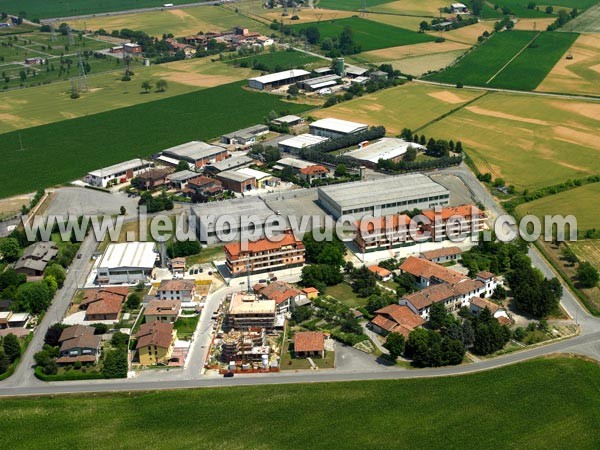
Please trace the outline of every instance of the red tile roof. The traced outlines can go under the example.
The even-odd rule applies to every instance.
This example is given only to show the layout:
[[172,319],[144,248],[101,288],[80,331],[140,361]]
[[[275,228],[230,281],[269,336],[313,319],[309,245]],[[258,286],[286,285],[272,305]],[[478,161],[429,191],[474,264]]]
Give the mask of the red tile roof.
[[319,290],[314,287],[307,287],[302,289],[303,292],[308,294],[309,293],[319,293]]
[[178,316],[181,310],[181,300],[151,300],[147,305],[143,315],[148,316],[155,316],[159,315],[164,316]]
[[279,240],[279,236],[277,242],[264,238],[261,239],[255,242],[248,242],[246,245],[247,250],[242,250],[240,243],[230,243],[225,246],[225,251],[235,259],[242,254],[251,253],[270,251],[275,251],[280,249],[285,246],[294,246],[297,248],[304,248],[303,242],[299,240],[291,233],[287,233],[283,235],[283,239]]
[[[453,216],[457,216],[465,218],[465,219],[470,218],[475,215],[478,216],[485,217],[482,211],[473,204],[466,204],[453,207],[442,207],[439,216],[443,221],[447,220]],[[432,222],[436,217],[435,210],[431,209],[422,211],[422,214],[429,218]]]
[[269,300],[275,300],[276,304],[278,305],[291,298],[296,297],[301,294],[301,291],[284,282],[276,281],[267,285],[261,284],[256,284],[253,288],[256,293]]
[[406,327],[412,329],[422,325],[424,321],[419,315],[414,313],[409,307],[402,305],[392,304],[375,311],[375,314],[384,316],[398,324]]
[[426,279],[436,278],[437,279],[451,284],[455,284],[468,279],[466,276],[425,259],[410,256],[399,268],[404,272],[410,273],[416,277],[422,277]]
[[297,332],[294,336],[294,352],[320,352],[324,351],[324,335],[322,332],[312,331],[307,332]]
[[160,285],[157,291],[159,292],[174,291],[190,291],[195,288],[195,284],[194,280],[187,280],[181,279],[179,280],[175,279],[170,280],[163,280]]
[[136,349],[138,349],[152,345],[163,348],[170,348],[172,340],[173,324],[159,321],[154,321],[152,322],[141,325],[136,335],[137,341]]
[[379,276],[379,277],[384,278],[392,274],[392,272],[387,269],[384,268],[377,265],[372,266],[368,267],[368,270],[374,273]]
[[86,311],[86,316],[116,314],[117,316],[120,314],[123,302],[123,298],[111,296],[92,303],[88,307]]
[[452,286],[446,283],[432,285],[420,291],[404,296],[403,299],[407,300],[418,310],[428,307],[432,304],[452,298],[455,296],[455,292],[452,288]]
[[396,229],[403,225],[408,230],[411,219],[408,215],[401,214],[391,216],[379,217],[366,220],[357,221],[356,224],[357,229],[363,233],[372,233],[372,232],[384,229]]
[[487,307],[490,311],[493,314],[498,311],[501,307],[498,305],[494,303],[483,298],[477,297],[473,297],[475,298],[471,299],[470,303],[475,305],[481,309],[483,310]]
[[305,175],[325,174],[331,172],[327,168],[321,165],[313,165],[311,166],[305,167],[300,169],[299,172]]
[[60,357],[55,361],[59,364],[68,364],[77,362],[88,363],[92,362],[92,363],[96,361],[96,355],[82,355],[78,356],[64,356]]
[[461,255],[462,251],[459,247],[453,246],[451,247],[446,247],[434,250],[426,251],[421,253],[423,258],[431,261],[432,260],[438,258],[456,255]]
[[84,306],[102,299],[113,298],[120,298],[124,301],[129,292],[129,287],[105,287],[107,288],[91,289],[86,289],[84,292],[84,296],[80,306]]
[[476,276],[479,278],[487,280],[495,277],[495,274],[491,272],[487,271],[481,271],[476,274]]

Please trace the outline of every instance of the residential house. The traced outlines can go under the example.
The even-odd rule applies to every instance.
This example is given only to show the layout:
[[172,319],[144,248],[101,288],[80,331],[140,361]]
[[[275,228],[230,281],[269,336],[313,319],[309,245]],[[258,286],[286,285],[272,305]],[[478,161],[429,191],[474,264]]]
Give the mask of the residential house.
[[95,328],[81,325],[74,325],[63,330],[58,341],[60,345],[59,356],[57,360],[57,364],[72,364],[78,362],[86,364],[93,364],[97,362],[100,352],[101,336],[95,334]]
[[324,334],[319,331],[308,331],[306,332],[297,332],[294,336],[294,353],[296,357],[318,357],[323,358],[325,354],[324,341]]
[[411,218],[407,215],[401,214],[384,217],[378,217],[357,221],[356,224],[357,232],[355,236],[354,241],[361,253],[390,249],[400,246],[408,245],[414,242],[410,231]]
[[167,38],[165,42],[167,46],[172,53],[182,52],[185,56],[186,59],[192,58],[196,54],[197,48],[187,43],[179,43],[176,39],[172,38]]
[[147,305],[144,311],[144,316],[147,323],[156,321],[174,323],[180,315],[181,309],[181,300],[151,300]]
[[494,274],[488,271],[481,271],[476,274],[476,279],[484,283],[485,287],[485,297],[491,297],[497,287],[503,285],[502,281],[497,278]]
[[296,238],[291,230],[286,230],[284,234],[269,239],[264,238],[257,241],[244,243],[244,246],[238,242],[225,245],[226,265],[229,271],[234,277],[244,275],[249,271],[253,274],[267,272],[295,267],[300,267],[304,265],[305,257],[305,249],[302,241]]
[[330,170],[321,165],[306,161],[294,158],[281,158],[273,168],[275,169],[282,170],[286,168],[290,168],[296,176],[309,183],[316,179],[322,179],[330,177]]
[[42,276],[45,269],[48,264],[58,253],[58,246],[53,242],[36,242],[25,249],[22,256],[16,263],[14,268],[17,273],[24,274],[28,276]]
[[260,283],[253,286],[253,291],[263,299],[275,301],[277,306],[277,314],[284,314],[293,311],[297,303],[305,296],[302,291],[293,287],[287,283],[280,281],[275,281],[268,284],[264,284]]
[[384,282],[389,281],[393,278],[393,273],[389,270],[379,266],[380,265],[372,265],[374,266],[369,266],[368,269],[370,272],[374,273],[376,277],[380,280]]
[[0,311],[0,329],[26,328],[31,318],[30,314],[26,312],[19,313],[11,311]]
[[152,169],[147,171],[140,174],[136,177],[139,182],[138,186],[144,189],[149,190],[153,190],[167,184],[167,179],[168,175],[172,173],[173,169],[164,168],[162,169]]
[[402,273],[408,273],[414,276],[417,280],[417,284],[422,288],[430,286],[432,284],[443,283],[456,284],[462,281],[470,279],[468,277],[458,272],[442,266],[433,262],[418,257],[410,256],[399,267]]
[[451,237],[472,236],[476,236],[484,229],[486,217],[484,212],[471,203],[452,207],[446,206],[437,209],[430,209],[422,211],[422,214],[428,218],[430,223],[423,225],[423,232],[427,232],[431,234],[431,238],[440,241]]
[[186,263],[186,259],[183,257],[175,257],[177,258],[173,258],[170,260],[171,268],[171,273],[172,271],[174,277],[178,277],[176,276],[182,277],[185,273]]
[[470,311],[476,315],[480,314],[483,310],[487,308],[490,312],[493,317],[499,320],[502,318],[509,321],[509,323],[512,322],[505,308],[484,298],[476,297],[471,300],[470,305]]
[[137,342],[136,347],[140,364],[145,366],[161,364],[167,364],[172,355],[175,343],[177,339],[177,331],[171,323],[156,321],[145,323],[140,326],[136,335]]
[[445,263],[453,261],[458,261],[461,259],[462,251],[459,247],[452,246],[450,247],[445,247],[433,250],[421,252],[420,257],[422,258],[438,264]]
[[186,279],[175,279],[171,280],[163,280],[157,290],[156,296],[161,300],[179,300],[183,302],[189,302],[193,301],[195,294],[195,281]]
[[85,318],[86,321],[118,321],[120,317],[124,299],[125,298],[117,295],[112,294],[104,296],[95,301],[87,303]]
[[320,293],[319,290],[314,287],[307,287],[302,289],[303,293],[305,294],[307,298],[311,300],[318,297]]
[[407,339],[412,330],[422,325],[426,322],[422,317],[415,313],[408,306],[395,304],[392,304],[375,311],[375,316],[371,322],[372,329],[377,333],[385,336],[393,332],[401,334]]
[[204,202],[209,200],[210,198],[223,192],[223,186],[220,180],[204,176],[197,176],[189,180],[188,179],[186,186],[183,191],[185,195],[189,196],[194,202]]

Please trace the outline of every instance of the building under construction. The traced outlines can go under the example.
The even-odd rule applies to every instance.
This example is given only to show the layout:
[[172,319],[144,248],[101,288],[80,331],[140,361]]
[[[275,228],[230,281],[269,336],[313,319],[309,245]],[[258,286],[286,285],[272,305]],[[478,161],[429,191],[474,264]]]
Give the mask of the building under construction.
[[232,295],[228,311],[225,322],[225,327],[230,330],[245,331],[252,329],[263,329],[270,332],[276,325],[276,304],[275,300],[260,300],[255,294],[244,292],[237,292]]
[[222,338],[221,349],[221,361],[226,362],[236,361],[249,362],[262,362],[265,358],[268,359],[271,350],[268,344],[264,329],[251,329],[247,331],[232,331],[228,333]]

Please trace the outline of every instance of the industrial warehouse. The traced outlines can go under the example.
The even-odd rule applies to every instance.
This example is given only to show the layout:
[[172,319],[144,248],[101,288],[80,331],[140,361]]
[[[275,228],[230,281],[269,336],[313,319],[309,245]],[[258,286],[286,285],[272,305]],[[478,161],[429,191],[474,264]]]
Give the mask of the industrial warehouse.
[[379,216],[395,214],[412,209],[427,209],[439,205],[444,206],[449,204],[450,193],[447,189],[423,174],[410,174],[384,179],[342,184],[325,187],[318,189],[318,200],[321,206],[336,219],[344,215],[353,215],[357,220],[367,215]]

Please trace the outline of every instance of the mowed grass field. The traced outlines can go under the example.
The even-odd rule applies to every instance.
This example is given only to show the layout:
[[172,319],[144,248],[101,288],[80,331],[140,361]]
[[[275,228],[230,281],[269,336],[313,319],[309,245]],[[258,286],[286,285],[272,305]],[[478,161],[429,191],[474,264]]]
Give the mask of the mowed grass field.
[[580,261],[586,261],[595,266],[600,271],[600,240],[593,240],[587,239],[585,240],[573,241],[568,244],[573,250],[575,254],[576,254]]
[[[0,133],[7,132],[102,112],[157,100],[245,79],[259,73],[249,69],[234,68],[221,62],[211,62],[209,58],[199,58],[187,61],[180,61],[166,64],[134,68],[136,74],[129,83],[121,81],[122,71],[118,70],[99,74],[93,72],[87,79],[89,91],[81,93],[81,97],[75,101],[70,98],[71,83],[67,81],[54,83],[29,89],[14,90],[0,93]],[[167,91],[160,93],[142,94],[141,83],[147,80],[155,83],[159,78],[168,81]]]
[[[5,197],[71,181],[84,175],[87,171],[136,157],[147,156],[166,148],[196,139],[207,140],[228,132],[258,123],[262,123],[271,111],[278,113],[297,113],[307,110],[310,106],[282,101],[279,97],[243,89],[244,81],[216,87],[156,101],[9,133],[2,134],[2,150],[3,162],[0,166],[0,197]],[[16,177],[20,173],[27,173],[26,177]],[[23,150],[19,149],[21,139]]]
[[256,62],[267,67],[270,72],[274,72],[301,67],[311,64],[318,63],[317,65],[330,66],[330,61],[301,52],[295,51],[281,51],[273,52],[267,51],[262,53],[241,58],[236,58],[225,62],[230,65],[240,66],[240,64],[245,64],[252,69],[254,63]]
[[[375,3],[367,1],[367,9],[371,11],[392,14],[396,14],[425,17],[438,17],[440,8],[449,7],[448,3],[443,0],[396,0],[396,1],[381,3],[376,1]],[[337,0],[341,2],[346,0]]]
[[[154,7],[159,7],[166,3],[162,0],[70,0],[66,1],[54,0],[0,0],[0,10],[15,15],[22,11],[26,12],[29,19],[36,18],[40,19],[42,18],[61,17],[117,11],[123,11],[131,9]],[[194,3],[197,1],[187,0],[182,0],[175,3],[181,4]]]
[[600,33],[600,2],[590,8],[586,11],[567,23],[564,27],[565,30],[583,33]]
[[389,47],[415,44],[435,40],[431,36],[413,31],[357,17],[351,17],[338,20],[299,25],[294,27],[300,30],[309,26],[314,26],[318,28],[320,32],[321,38],[337,38],[347,26],[352,30],[354,41],[360,44],[363,52]]
[[572,178],[600,173],[600,143],[597,136],[600,125],[600,102],[560,99],[505,93],[490,93],[462,109],[425,128],[423,133],[440,138],[460,140],[480,172],[490,172],[495,177],[500,177],[520,189],[534,189],[562,182]]
[[165,33],[171,33],[178,37],[193,35],[202,32],[227,30],[239,25],[247,27],[253,31],[270,34],[268,28],[265,24],[247,17],[229,9],[218,6],[202,6],[179,9],[168,9],[110,16],[100,16],[82,19],[75,19],[70,22],[71,26],[77,29],[86,29],[96,31],[103,28],[109,32],[126,28],[141,30],[152,36],[161,36]]
[[567,53],[572,56],[572,59],[561,58],[555,65],[542,82],[536,89],[537,91],[556,92],[565,92],[581,94],[600,95],[600,34],[595,35],[591,34],[581,34],[570,48]]
[[600,229],[600,209],[595,206],[600,198],[600,183],[593,183],[563,192],[520,205],[517,210],[520,215],[532,214],[542,219],[546,215],[574,215],[577,219],[578,231],[585,231],[593,228]]
[[[292,384],[278,386],[228,387],[212,389],[20,398],[0,400],[0,431],[12,449],[46,449],[50,441],[53,448],[106,448],[107,442],[119,449],[139,448],[141,442],[154,449],[215,448],[292,449],[362,449],[366,448],[389,449],[405,446],[415,449],[475,448],[479,449],[510,448],[546,449],[553,448],[593,449],[600,447],[600,367],[594,363],[577,359],[556,358],[536,360],[472,375],[414,380]],[[467,433],[464,424],[471,424]]]
[[508,89],[523,90],[532,90],[536,88],[579,36],[574,33],[556,33],[546,32],[542,33],[530,44],[536,33],[532,31],[509,31],[495,34],[486,42],[467,55],[453,66],[439,73],[432,75],[427,78],[434,81],[454,83],[460,82],[466,85],[485,86]]
[[[399,134],[403,128],[415,129],[444,114],[484,94],[480,92],[465,90],[461,91],[419,84],[409,83],[404,85],[380,91],[327,108],[312,112],[311,115],[319,118],[332,117],[360,122],[375,126],[384,124],[388,134],[393,135]],[[457,131],[454,135],[460,135]]]
[[[337,10],[348,10],[352,11],[362,9],[362,0],[315,0],[314,4],[320,8],[332,9]],[[373,0],[369,2],[368,8],[369,9],[377,5],[388,3],[393,0]]]

